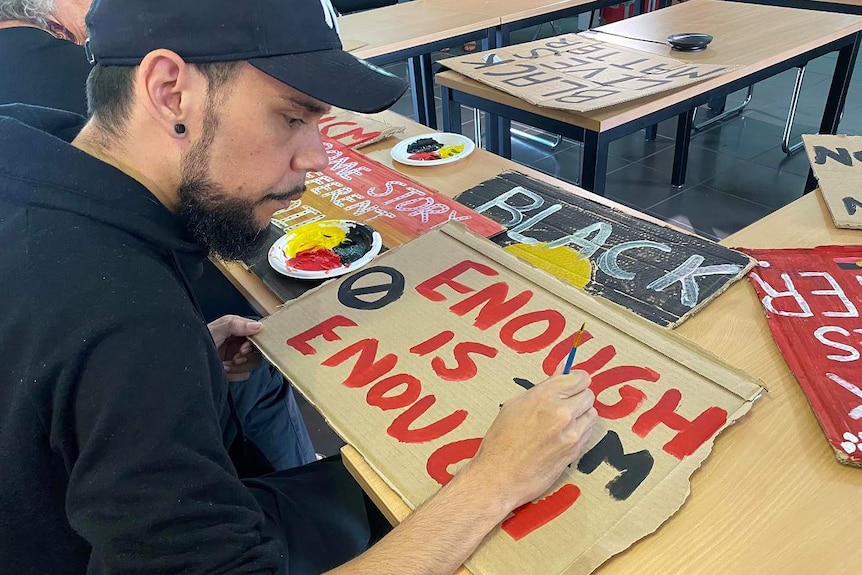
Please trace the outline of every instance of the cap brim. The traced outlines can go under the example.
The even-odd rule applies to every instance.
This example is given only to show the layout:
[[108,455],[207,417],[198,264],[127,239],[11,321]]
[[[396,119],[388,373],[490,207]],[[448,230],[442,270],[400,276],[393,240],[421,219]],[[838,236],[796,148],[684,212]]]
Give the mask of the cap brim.
[[247,61],[260,70],[299,91],[328,104],[341,108],[362,113],[375,113],[391,107],[404,93],[409,85],[403,80],[342,50],[333,49],[318,51],[251,59]]

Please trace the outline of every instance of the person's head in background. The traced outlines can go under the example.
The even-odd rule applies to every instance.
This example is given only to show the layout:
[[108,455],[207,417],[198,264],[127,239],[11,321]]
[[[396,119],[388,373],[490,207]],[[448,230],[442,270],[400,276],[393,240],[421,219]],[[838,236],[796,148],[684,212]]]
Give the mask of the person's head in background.
[[328,0],[261,0],[251,5],[230,0],[96,0],[87,18],[90,35],[88,49],[96,63],[86,83],[90,118],[74,145],[114,165],[143,183],[167,208],[180,216],[193,240],[224,259],[240,259],[260,249],[271,215],[302,195],[306,172],[325,169],[327,156],[320,139],[317,120],[333,105],[362,112],[375,112],[391,106],[406,89],[404,82],[343,52],[333,10]]
[[91,0],[0,0],[0,26],[4,27],[21,26],[30,26],[39,28],[60,38],[79,44],[83,44],[87,36],[85,22],[85,16],[91,4]]

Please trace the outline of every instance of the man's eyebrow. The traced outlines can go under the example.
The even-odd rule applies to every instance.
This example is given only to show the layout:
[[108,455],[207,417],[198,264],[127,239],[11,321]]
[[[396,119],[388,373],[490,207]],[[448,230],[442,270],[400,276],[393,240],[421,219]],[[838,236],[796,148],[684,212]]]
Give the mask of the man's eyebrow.
[[282,96],[282,99],[299,107],[311,113],[321,115],[328,113],[330,111],[331,107],[327,105],[323,105],[312,99],[293,96],[289,97]]

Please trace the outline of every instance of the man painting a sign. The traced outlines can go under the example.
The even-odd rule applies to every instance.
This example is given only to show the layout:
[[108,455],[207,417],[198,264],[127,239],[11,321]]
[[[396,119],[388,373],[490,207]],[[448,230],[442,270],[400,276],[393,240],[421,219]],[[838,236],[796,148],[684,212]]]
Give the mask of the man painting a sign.
[[475,574],[588,573],[602,562],[660,526],[686,499],[689,476],[708,455],[716,434],[747,412],[763,389],[744,374],[717,362],[660,327],[571,288],[455,224],[447,224],[379,257],[373,265],[294,300],[264,322],[266,329],[253,339],[264,352],[327,417],[332,427],[357,449],[410,506],[416,508],[456,477],[464,462],[482,456],[486,443],[496,435],[492,421],[541,386],[532,386],[555,372],[568,354],[580,325],[588,323],[574,368],[589,373],[600,423],[590,437],[586,454],[543,494],[513,512],[471,557],[467,565]]

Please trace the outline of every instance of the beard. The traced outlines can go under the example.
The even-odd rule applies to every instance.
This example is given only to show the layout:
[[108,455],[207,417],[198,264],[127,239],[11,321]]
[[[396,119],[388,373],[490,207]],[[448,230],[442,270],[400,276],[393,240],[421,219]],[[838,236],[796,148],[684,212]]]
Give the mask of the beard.
[[305,188],[301,185],[287,191],[272,190],[259,200],[248,200],[232,194],[214,182],[210,176],[208,149],[213,140],[214,124],[209,124],[201,138],[187,153],[182,162],[182,178],[178,190],[179,216],[192,240],[213,255],[224,260],[243,260],[262,252],[267,242],[268,221],[262,227],[256,222],[255,209],[267,201],[297,199]]

